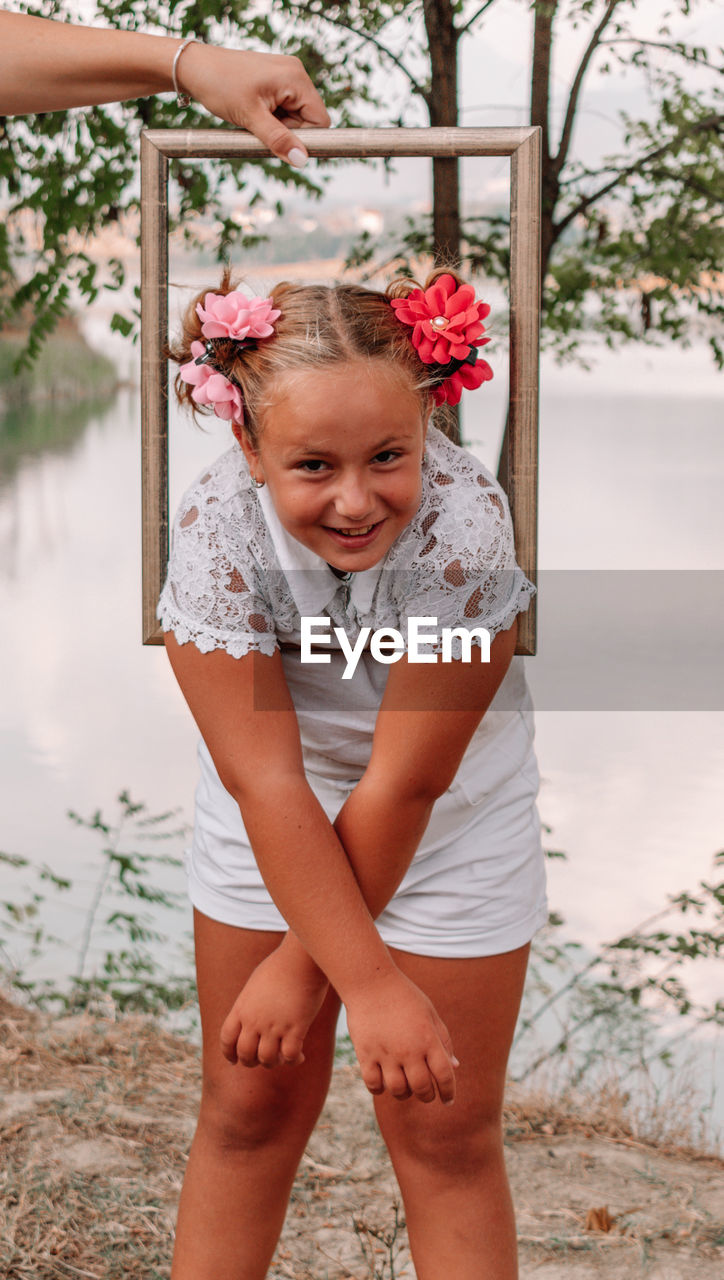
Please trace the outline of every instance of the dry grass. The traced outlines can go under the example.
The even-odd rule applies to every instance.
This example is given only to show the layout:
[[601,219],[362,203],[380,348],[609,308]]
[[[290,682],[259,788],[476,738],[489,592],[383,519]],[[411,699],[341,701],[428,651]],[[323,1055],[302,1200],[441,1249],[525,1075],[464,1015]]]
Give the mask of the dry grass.
[[[175,1213],[198,1103],[199,1055],[195,1046],[164,1033],[153,1020],[135,1015],[115,1019],[87,1014],[59,1020],[23,1010],[0,998],[0,1121],[0,1274],[8,1280],[47,1280],[82,1276],[106,1280],[168,1280]],[[675,1280],[710,1280],[724,1260],[724,1197],[720,1162],[699,1158],[685,1163],[644,1144],[626,1121],[620,1101],[600,1097],[598,1111],[557,1111],[547,1098],[511,1095],[505,1112],[508,1159],[519,1216],[523,1276],[600,1277],[605,1280],[648,1274],[650,1259],[676,1258]],[[404,1229],[395,1219],[396,1184],[363,1087],[354,1067],[346,1063],[337,1068],[330,1099],[302,1163],[271,1277],[288,1280],[409,1280],[413,1276]]]
[[[133,1015],[114,1020],[84,1015],[55,1019],[19,1008],[0,998],[0,1072],[4,1085],[0,1114],[0,1274],[8,1280],[47,1280],[81,1275],[106,1280],[158,1280],[169,1276],[176,1208],[200,1093],[198,1048],[164,1033],[152,1019]],[[324,1115],[301,1165],[273,1275],[303,1280],[373,1274],[363,1266],[362,1238],[366,1243],[365,1221],[375,1230],[394,1200],[394,1179],[366,1097],[352,1068],[343,1064],[335,1074],[334,1121]],[[355,1216],[361,1221],[361,1238],[355,1230]]]
[[151,1021],[136,1017],[99,1025],[87,1015],[54,1022],[3,1003],[0,1007],[0,1063],[7,1090],[4,1097],[0,1186],[0,1271],[13,1280],[40,1280],[65,1274],[152,1279],[168,1275],[169,1242],[193,1121],[189,1114],[198,1054],[193,1048],[164,1035]]
[[714,1151],[697,1146],[691,1139],[695,1126],[697,1102],[695,1092],[680,1094],[674,1101],[667,1097],[657,1105],[649,1101],[642,1109],[634,1106],[630,1095],[612,1079],[609,1085],[594,1091],[579,1089],[575,1094],[557,1098],[543,1088],[538,1090],[509,1083],[506,1093],[505,1118],[506,1136],[510,1142],[545,1136],[575,1134],[590,1138],[598,1137],[627,1146],[724,1170],[724,1160]]

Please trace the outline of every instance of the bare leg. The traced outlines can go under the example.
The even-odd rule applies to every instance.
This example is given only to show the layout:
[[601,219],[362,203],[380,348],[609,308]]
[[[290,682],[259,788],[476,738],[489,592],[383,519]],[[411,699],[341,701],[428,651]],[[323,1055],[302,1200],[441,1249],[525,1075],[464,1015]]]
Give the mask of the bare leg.
[[239,929],[216,922],[195,911],[196,963],[203,1036],[203,1090],[199,1120],[188,1163],[180,1203],[171,1280],[264,1280],[281,1230],[296,1169],[327,1093],[333,1059],[338,999],[331,993],[304,1041],[306,1062],[301,1066],[251,1069],[229,1063],[222,1055],[219,1042],[220,1027],[251,971],[279,944],[282,935]]
[[502,1107],[506,1065],[520,1002],[529,946],[509,953],[480,959],[440,959],[393,952],[396,963],[429,996],[451,1032],[454,1050],[462,1065],[457,1072],[457,1095],[454,1105],[424,1104],[413,1098],[400,1102],[385,1094],[376,1099],[378,1119],[393,1162],[404,1200],[411,1248],[418,1280],[437,1280],[446,1274],[461,1280],[516,1280],[518,1273],[514,1214],[504,1162],[502,1132]]

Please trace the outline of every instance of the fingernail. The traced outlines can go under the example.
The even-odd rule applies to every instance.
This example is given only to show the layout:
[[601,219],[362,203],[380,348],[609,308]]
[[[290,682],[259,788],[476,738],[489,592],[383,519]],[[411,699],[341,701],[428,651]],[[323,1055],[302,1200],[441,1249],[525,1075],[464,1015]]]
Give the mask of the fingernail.
[[454,1103],[454,1099],[446,1099],[448,1100],[444,1100],[444,1105],[447,1107],[452,1106]]
[[451,1059],[452,1065],[456,1068],[460,1066],[460,1063],[458,1059],[453,1055]]
[[301,148],[295,147],[290,150],[287,158],[289,163],[294,167],[301,169],[306,165],[309,158],[308,156]]

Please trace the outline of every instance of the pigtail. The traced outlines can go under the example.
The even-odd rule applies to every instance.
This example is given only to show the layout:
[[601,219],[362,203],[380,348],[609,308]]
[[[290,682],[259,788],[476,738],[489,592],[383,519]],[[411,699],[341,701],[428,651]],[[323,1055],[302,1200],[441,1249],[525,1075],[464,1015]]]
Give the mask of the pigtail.
[[395,277],[388,284],[384,293],[391,299],[406,299],[415,289],[424,292],[433,286],[439,278],[445,275],[452,276],[458,288],[467,283],[454,267],[442,265],[434,268],[426,277],[424,283],[420,283],[410,276],[402,275]]
[[479,358],[479,349],[489,342],[482,320],[489,314],[490,306],[475,298],[474,287],[463,279],[454,268],[441,265],[429,273],[423,285],[409,277],[396,277],[387,288],[391,306],[401,327],[405,327],[420,363],[424,367],[431,396],[443,419],[439,424],[447,435],[457,436],[456,416],[450,409],[459,403],[463,389],[475,389],[494,376],[488,361]]
[[[219,285],[206,287],[191,300],[183,313],[180,331],[175,341],[167,344],[165,351],[166,358],[181,367],[193,363],[195,358],[192,349],[192,344],[206,341],[202,332],[202,322],[197,311],[197,306],[202,305],[209,291],[224,296],[238,288],[240,284],[233,280],[230,266],[226,264]],[[194,386],[183,378],[179,368],[174,379],[174,391],[179,404],[190,409],[193,417],[197,422],[199,413],[206,415],[215,411],[213,405],[201,405],[193,397]],[[235,353],[233,349],[235,345],[231,340],[224,342],[217,340],[214,353],[215,365],[222,374],[232,380]]]

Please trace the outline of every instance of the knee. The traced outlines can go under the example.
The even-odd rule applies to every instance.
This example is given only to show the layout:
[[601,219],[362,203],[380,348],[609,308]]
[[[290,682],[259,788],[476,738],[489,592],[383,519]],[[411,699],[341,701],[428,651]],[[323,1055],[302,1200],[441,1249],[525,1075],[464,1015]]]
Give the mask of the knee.
[[431,1123],[425,1123],[426,1117],[416,1116],[417,1123],[406,1124],[390,1141],[390,1149],[395,1159],[415,1166],[438,1178],[452,1178],[456,1180],[476,1180],[487,1170],[498,1166],[502,1159],[503,1145],[502,1119],[499,1113],[456,1120],[454,1107],[445,1110],[445,1115]]
[[198,1126],[199,1134],[218,1150],[232,1153],[253,1152],[281,1142],[300,1140],[303,1145],[315,1122],[323,1100],[300,1098],[289,1088],[273,1086],[270,1081],[264,1080],[261,1086],[255,1081],[250,1089],[247,1081],[242,1078],[231,1083],[204,1082]]

